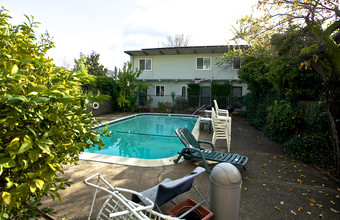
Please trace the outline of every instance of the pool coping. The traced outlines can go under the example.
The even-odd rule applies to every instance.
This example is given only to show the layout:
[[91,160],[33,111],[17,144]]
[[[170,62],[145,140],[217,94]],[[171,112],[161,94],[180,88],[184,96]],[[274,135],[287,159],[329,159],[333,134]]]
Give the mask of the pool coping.
[[[115,156],[106,155],[93,153],[86,153],[84,152],[79,155],[79,159],[83,160],[87,160],[99,162],[110,163],[115,164],[135,166],[146,167],[156,167],[161,166],[172,165],[174,164],[173,160],[177,158],[179,156],[177,155],[167,158],[155,159],[144,159],[134,158]],[[134,117],[138,115],[149,115],[152,113],[142,113],[140,114],[135,114],[128,116],[120,118],[103,123],[99,124],[96,126],[93,127],[95,128],[100,127],[115,122],[127,119],[128,118]],[[201,117],[197,116],[194,116],[198,118],[198,119],[194,127],[192,132],[196,139],[198,139],[199,135],[199,126]],[[163,115],[174,115],[181,116],[179,115],[186,116],[192,116],[194,115],[180,114],[176,114],[156,113],[154,114]],[[179,162],[179,163],[185,161],[182,157]]]

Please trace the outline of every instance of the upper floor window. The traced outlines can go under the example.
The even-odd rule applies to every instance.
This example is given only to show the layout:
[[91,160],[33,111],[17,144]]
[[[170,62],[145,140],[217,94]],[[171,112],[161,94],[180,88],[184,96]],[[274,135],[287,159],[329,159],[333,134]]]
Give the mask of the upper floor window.
[[165,86],[158,86],[157,84],[156,89],[156,96],[164,96],[165,94]]
[[240,57],[236,56],[235,58],[234,56],[233,65],[233,69],[240,69],[241,67],[241,62]]
[[204,57],[200,58],[197,58],[196,67],[197,70],[211,70],[211,57]]
[[150,58],[146,59],[140,59],[139,62],[139,66],[140,70],[145,71],[151,71],[152,69],[152,59]]

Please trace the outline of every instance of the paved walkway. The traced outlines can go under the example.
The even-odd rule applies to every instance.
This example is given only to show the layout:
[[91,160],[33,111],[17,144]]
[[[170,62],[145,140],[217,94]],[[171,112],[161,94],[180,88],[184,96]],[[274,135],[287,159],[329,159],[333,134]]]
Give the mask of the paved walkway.
[[[340,182],[313,166],[295,160],[284,152],[281,146],[265,137],[263,133],[253,128],[243,118],[233,117],[231,148],[232,153],[238,153],[249,157],[247,172],[240,168],[243,181],[241,196],[239,219],[340,219]],[[80,167],[66,167],[64,176],[70,179],[73,183],[70,188],[60,192],[63,198],[63,203],[49,199],[43,203],[48,206],[54,208],[57,213],[52,215],[57,219],[86,219],[90,208],[94,190],[83,183],[84,179],[99,171],[112,185],[141,191],[157,184],[165,178],[177,179],[191,172],[197,166],[202,164],[198,161],[187,161],[177,164],[161,167],[137,167],[86,161],[80,161]],[[208,172],[195,179],[195,185],[208,201],[210,200],[210,181]],[[189,193],[177,197],[176,201],[180,202],[188,197],[198,201],[199,199],[192,189]],[[211,141],[211,135],[205,129],[200,135],[200,139]],[[225,151],[225,141],[219,140],[216,145],[218,151]],[[99,211],[100,205],[104,201],[105,195],[100,193],[95,212]],[[104,117],[97,117],[104,119],[124,116],[120,115],[108,115]],[[165,204],[160,209],[165,210],[171,207],[171,204]],[[212,169],[214,164],[210,164]]]

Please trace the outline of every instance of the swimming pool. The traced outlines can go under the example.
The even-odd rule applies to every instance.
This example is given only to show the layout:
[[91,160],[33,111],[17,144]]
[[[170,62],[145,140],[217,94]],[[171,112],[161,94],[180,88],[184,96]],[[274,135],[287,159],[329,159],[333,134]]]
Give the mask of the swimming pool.
[[[175,129],[181,127],[186,127],[191,131],[198,130],[198,117],[194,116],[169,114],[138,114],[109,123],[109,129],[113,134],[109,137],[101,137],[105,144],[102,150],[99,150],[95,147],[85,150],[85,153],[89,153],[99,155],[122,157],[127,159],[132,158],[136,159],[149,160],[169,158],[177,155],[177,152],[183,148],[183,145],[174,132]],[[101,129],[104,127],[102,126],[94,129]]]

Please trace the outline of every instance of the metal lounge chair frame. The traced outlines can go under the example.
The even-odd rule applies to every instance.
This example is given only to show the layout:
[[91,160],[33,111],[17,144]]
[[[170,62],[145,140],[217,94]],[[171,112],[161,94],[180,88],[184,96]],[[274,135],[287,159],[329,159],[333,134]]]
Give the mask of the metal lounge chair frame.
[[[104,202],[98,214],[96,219],[100,220],[105,219],[105,220],[114,219],[133,220],[137,219],[142,220],[148,220],[152,219],[157,220],[179,220],[180,218],[173,217],[159,213],[153,210],[154,204],[151,200],[145,197],[141,194],[135,191],[129,189],[114,187],[109,183],[98,173],[87,178],[84,182],[85,184],[95,188],[95,192],[93,198],[89,215],[87,220],[90,220],[92,215],[95,203],[98,190],[102,190],[110,195],[108,199]],[[126,198],[121,192],[131,194],[135,194],[142,197],[146,201],[147,205],[143,206],[132,201]],[[97,178],[96,184],[92,183],[91,184],[91,180]],[[100,186],[101,182],[105,184],[103,185],[107,187]]]
[[[221,152],[215,151],[214,145],[210,142],[206,141],[197,141],[190,131],[186,127],[175,129],[175,132],[185,146],[179,154],[179,156],[173,161],[177,164],[182,156],[188,160],[194,158],[201,159],[205,168],[207,172],[212,173],[208,166],[207,161],[223,162],[230,163],[237,166],[242,166],[246,171],[246,164],[248,160],[247,157],[236,154],[225,153]],[[211,146],[212,150],[202,149],[200,145],[201,143],[207,144]]]
[[142,202],[145,206],[149,202],[144,199],[145,197],[151,200],[155,205],[159,212],[161,212],[159,207],[164,204],[171,200],[175,205],[176,203],[172,199],[179,195],[184,193],[188,191],[193,187],[202,200],[201,202],[200,202],[191,209],[179,216],[181,218],[188,214],[192,211],[197,208],[205,202],[209,207],[209,205],[201,194],[193,184],[195,177],[205,172],[205,169],[201,167],[197,167],[195,170],[188,175],[178,179],[174,180],[167,178],[157,185],[140,193],[144,196],[142,196],[135,194],[132,195],[132,202]]

